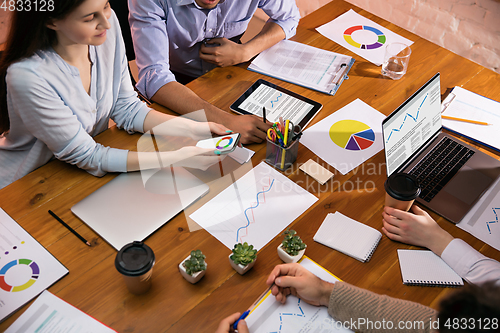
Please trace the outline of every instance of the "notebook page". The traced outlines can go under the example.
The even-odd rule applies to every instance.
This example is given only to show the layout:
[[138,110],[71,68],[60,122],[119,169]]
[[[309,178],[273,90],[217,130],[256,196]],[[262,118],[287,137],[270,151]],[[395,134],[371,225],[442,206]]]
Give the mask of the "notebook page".
[[376,246],[381,237],[381,233],[373,228],[350,218],[338,212],[332,214],[328,214],[322,224],[313,238],[315,241],[351,256],[361,261],[365,261],[369,259]]
[[400,266],[404,284],[429,285],[440,285],[444,286],[449,285],[463,285],[463,279],[438,256],[431,251],[427,250],[410,250],[398,249],[398,254]]

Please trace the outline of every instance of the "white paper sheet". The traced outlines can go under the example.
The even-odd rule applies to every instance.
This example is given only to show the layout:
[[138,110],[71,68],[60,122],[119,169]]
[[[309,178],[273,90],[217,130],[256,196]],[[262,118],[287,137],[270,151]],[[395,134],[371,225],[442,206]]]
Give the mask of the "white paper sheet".
[[53,333],[57,332],[72,333],[110,333],[115,331],[61,299],[45,290],[26,311],[4,332],[7,333]]
[[62,277],[68,273],[68,270],[28,233],[7,214],[0,208],[0,321],[6,317],[50,286]]
[[[269,291],[253,310],[245,320],[251,333],[266,333],[270,332],[283,333],[311,333],[315,332],[319,333],[336,332],[352,332],[344,327],[329,316],[327,308],[310,305],[294,296],[289,295],[285,304],[276,301]],[[317,276],[326,281],[333,283],[338,280],[335,276],[305,256],[300,264]]]
[[347,173],[383,149],[382,126],[382,122],[385,117],[384,115],[359,99],[357,99],[304,131],[300,142],[312,151],[322,159],[343,174]]
[[498,250],[500,251],[500,178],[485,192],[474,206],[456,226],[464,230]]
[[259,250],[317,201],[316,197],[265,163],[262,162],[199,209],[189,216],[231,250],[237,242],[247,242]]
[[495,149],[500,150],[500,135],[497,134],[500,132],[500,103],[469,91],[460,87],[454,87],[452,92],[448,96],[442,104],[443,115],[485,122],[492,125],[481,125],[465,122],[453,120],[443,119],[442,123],[444,127],[451,130],[487,145]]
[[384,60],[385,45],[396,42],[405,43],[407,46],[413,44],[413,42],[368,19],[357,13],[352,9],[327,23],[315,29],[321,34],[362,57],[378,66],[382,64]]

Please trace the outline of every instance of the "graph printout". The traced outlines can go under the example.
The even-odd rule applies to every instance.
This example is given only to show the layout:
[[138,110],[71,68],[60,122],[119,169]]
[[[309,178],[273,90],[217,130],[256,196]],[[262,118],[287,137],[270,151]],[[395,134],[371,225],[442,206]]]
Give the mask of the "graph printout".
[[116,332],[85,313],[74,307],[68,303],[47,291],[44,291],[26,311],[4,332],[7,333],[100,333],[111,333]]
[[[292,295],[287,296],[286,304],[282,304],[275,299],[269,291],[258,303],[246,319],[250,332],[259,333],[316,333],[339,332],[352,332],[339,322],[337,322],[329,315],[326,307],[320,306],[313,306]],[[326,281],[334,283],[339,280],[335,276],[305,256],[300,264],[317,276]]]
[[359,99],[356,99],[348,105],[337,111],[305,130],[300,142],[326,162],[343,174],[347,173],[361,164],[383,149],[382,135],[381,131],[382,127],[382,122],[385,116]]
[[68,273],[68,270],[28,233],[8,215],[0,208],[0,322],[20,307],[36,296],[55,282]]
[[470,210],[456,226],[468,232],[474,236],[500,251],[500,180],[497,180],[481,197],[471,210]]
[[327,23],[315,29],[326,37],[373,63],[378,66],[383,64],[386,45],[396,42],[403,43],[410,46],[413,42],[372,21],[357,13],[351,9],[328,23]]
[[259,250],[277,235],[319,199],[265,163],[262,162],[199,209],[189,216],[230,249],[237,243],[247,242]]

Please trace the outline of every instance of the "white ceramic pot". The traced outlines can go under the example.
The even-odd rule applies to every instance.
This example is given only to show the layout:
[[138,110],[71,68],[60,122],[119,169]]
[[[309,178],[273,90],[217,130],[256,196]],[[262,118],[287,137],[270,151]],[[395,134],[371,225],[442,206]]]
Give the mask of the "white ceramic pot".
[[[188,281],[193,284],[197,283],[205,274],[206,272],[206,270],[204,270],[197,272],[192,275],[189,275],[186,271],[185,267],[183,265],[184,261],[188,260],[191,256],[190,254],[188,257],[179,264],[179,270],[182,276]],[[208,264],[206,263],[205,263],[207,267],[208,269]]]
[[248,271],[253,267],[255,263],[257,258],[255,258],[253,262],[245,266],[244,266],[240,264],[236,264],[231,258],[232,252],[229,256],[229,261],[232,267],[241,275],[245,274]]
[[282,244],[280,244],[277,249],[278,255],[283,262],[288,263],[295,263],[299,261],[301,259],[305,252],[305,249],[301,250],[296,256],[292,256],[288,254],[285,250],[282,249]]

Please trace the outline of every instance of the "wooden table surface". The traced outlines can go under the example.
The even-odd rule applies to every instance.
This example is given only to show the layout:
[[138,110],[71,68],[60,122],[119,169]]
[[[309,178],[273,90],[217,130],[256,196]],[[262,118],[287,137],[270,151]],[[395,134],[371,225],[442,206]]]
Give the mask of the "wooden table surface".
[[[257,263],[246,275],[240,276],[228,264],[229,249],[203,229],[191,232],[185,214],[179,214],[145,241],[154,251],[156,256],[151,292],[140,296],[130,294],[114,266],[115,250],[70,212],[70,207],[116,176],[111,173],[99,179],[71,165],[55,160],[0,190],[0,206],[69,269],[70,273],[48,290],[119,332],[214,332],[221,319],[237,311],[244,311],[266,288],[265,279],[275,265],[281,263],[275,250],[283,238],[279,235],[259,251]],[[443,95],[451,88],[458,86],[500,101],[500,75],[472,62],[341,0],[334,0],[301,20],[294,40],[328,50],[353,56],[357,59],[346,80],[334,97],[248,71],[242,66],[215,69],[188,85],[203,98],[224,110],[256,80],[262,78],[322,103],[324,107],[311,123],[315,123],[358,98],[387,115],[437,72],[441,72],[441,91]],[[435,307],[442,296],[450,292],[450,288],[405,286],[402,282],[396,249],[413,247],[392,241],[384,236],[370,261],[366,264],[314,242],[312,238],[327,214],[337,211],[380,230],[384,195],[383,183],[386,177],[384,154],[380,152],[345,176],[339,173],[301,144],[296,162],[285,174],[320,199],[291,224],[307,244],[307,255],[343,280],[373,291]],[[398,81],[382,78],[379,68],[316,32],[315,28],[330,21],[350,8],[414,42],[408,72]],[[199,248],[205,253],[209,267],[205,277],[195,286],[181,278],[177,266],[192,250]],[[461,238],[486,255],[500,261],[500,252],[431,212],[441,226],[454,236]],[[134,150],[140,134],[129,135],[115,127],[97,136],[97,141],[110,146]],[[322,186],[298,170],[298,166],[311,158],[335,173],[333,180]],[[50,208],[93,244],[88,248],[48,214]],[[265,158],[265,144],[256,144],[247,146],[256,152],[248,168],[256,165]],[[229,183],[216,183],[197,207],[218,193]],[[0,331],[5,330],[28,306],[23,307],[0,325]],[[215,177],[221,168],[217,165],[200,177]],[[224,171],[240,166],[225,159]],[[480,147],[484,151],[499,158],[493,151]]]

